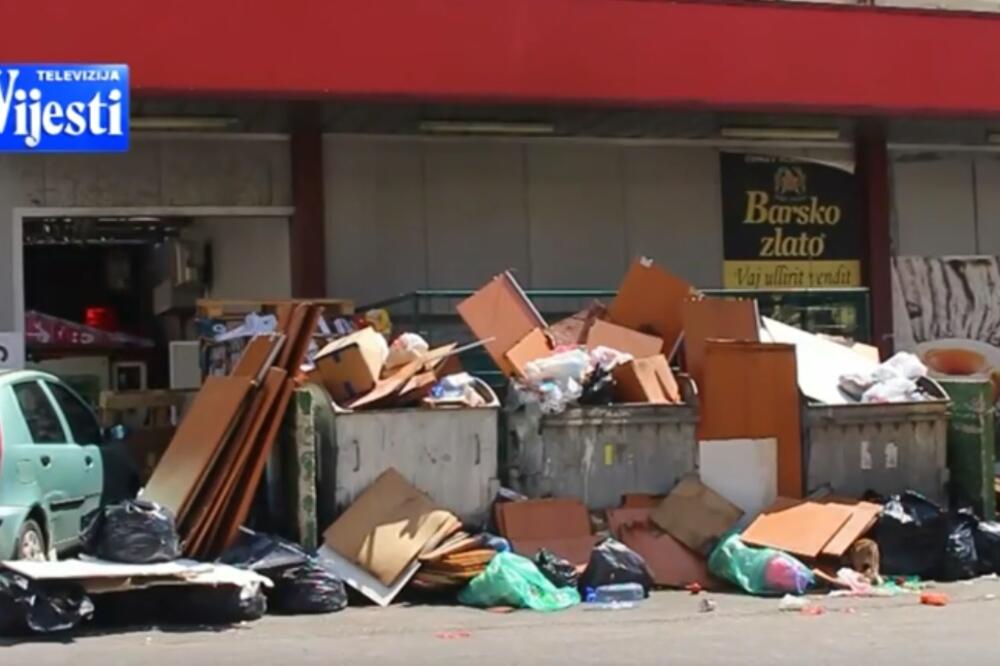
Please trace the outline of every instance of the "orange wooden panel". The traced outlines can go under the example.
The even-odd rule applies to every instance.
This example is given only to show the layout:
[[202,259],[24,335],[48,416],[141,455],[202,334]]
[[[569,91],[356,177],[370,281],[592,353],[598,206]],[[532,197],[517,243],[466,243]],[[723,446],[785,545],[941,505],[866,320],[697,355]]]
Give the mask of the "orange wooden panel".
[[706,298],[699,300],[688,300],[683,303],[684,349],[685,368],[699,387],[703,380],[703,367],[706,342],[710,339],[749,341],[759,341],[759,325],[756,301]]
[[750,545],[774,548],[800,557],[812,559],[818,556],[850,519],[852,512],[852,507],[835,504],[823,504],[816,502],[801,502],[790,506],[784,505],[776,509],[772,507],[758,516],[741,534],[741,540]]
[[613,323],[641,332],[655,335],[663,339],[663,353],[670,355],[680,336],[682,329],[682,303],[694,293],[694,288],[687,282],[644,259],[638,259],[632,263],[619,288],[618,292],[608,308],[607,319]]

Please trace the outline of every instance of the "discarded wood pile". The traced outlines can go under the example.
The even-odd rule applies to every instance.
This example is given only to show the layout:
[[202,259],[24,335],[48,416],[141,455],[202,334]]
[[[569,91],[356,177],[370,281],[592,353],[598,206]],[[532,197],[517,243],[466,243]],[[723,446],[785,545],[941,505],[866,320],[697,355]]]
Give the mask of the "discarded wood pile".
[[236,539],[240,527],[246,520],[294,387],[294,381],[308,349],[322,311],[321,307],[307,302],[279,307],[277,331],[273,334],[257,336],[249,344],[229,376],[207,378],[146,486],[142,496],[172,510],[176,517],[186,556],[207,560],[219,554]]

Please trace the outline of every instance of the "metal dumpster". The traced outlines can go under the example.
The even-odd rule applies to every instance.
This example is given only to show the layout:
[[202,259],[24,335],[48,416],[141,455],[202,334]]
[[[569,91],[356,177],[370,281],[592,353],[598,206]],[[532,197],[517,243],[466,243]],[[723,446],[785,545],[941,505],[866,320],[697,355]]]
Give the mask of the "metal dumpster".
[[680,477],[696,469],[698,450],[696,435],[698,416],[696,400],[683,405],[618,405],[573,407],[558,415],[542,415],[535,409],[522,409],[507,415],[508,475],[512,488],[530,497],[561,496],[578,497],[592,510],[619,507],[622,494],[633,492],[664,494],[671,490]]
[[827,488],[839,496],[859,497],[869,490],[885,495],[913,489],[945,507],[948,503],[947,437],[949,398],[940,385],[929,379],[921,379],[921,386],[934,398],[923,402],[880,404],[812,405],[806,407],[805,430],[806,494]]
[[497,472],[498,408],[419,409],[415,408],[332,413],[317,421],[317,427],[325,428],[325,432],[317,433],[317,510],[320,529],[324,529],[344,510],[385,470],[392,467],[441,506],[453,512],[464,521],[477,524],[485,519],[499,486]]

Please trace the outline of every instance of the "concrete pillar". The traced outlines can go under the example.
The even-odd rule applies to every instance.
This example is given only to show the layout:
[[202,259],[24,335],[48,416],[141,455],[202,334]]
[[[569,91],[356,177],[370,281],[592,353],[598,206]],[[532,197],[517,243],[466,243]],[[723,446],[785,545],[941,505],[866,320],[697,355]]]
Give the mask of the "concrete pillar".
[[290,223],[289,240],[292,293],[295,298],[320,298],[326,295],[326,265],[324,231],[323,149],[320,110],[319,105],[312,103],[300,103],[293,106],[291,144],[292,196],[295,210]]
[[881,120],[863,119],[856,124],[855,155],[864,223],[864,245],[863,270],[864,282],[870,289],[872,340],[886,359],[894,350],[893,331],[893,311],[891,277],[892,248],[891,243],[891,227],[890,174],[885,125]]

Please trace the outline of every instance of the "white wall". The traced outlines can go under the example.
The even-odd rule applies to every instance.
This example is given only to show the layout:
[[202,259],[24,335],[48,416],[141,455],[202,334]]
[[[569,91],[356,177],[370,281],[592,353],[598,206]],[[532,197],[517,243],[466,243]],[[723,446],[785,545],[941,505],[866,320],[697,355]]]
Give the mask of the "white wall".
[[191,227],[185,230],[184,236],[211,244],[213,275],[213,282],[206,297],[216,299],[278,299],[291,297],[291,281],[288,222],[286,218],[200,218],[194,220]]
[[1000,154],[902,154],[893,155],[893,228],[894,252],[899,255],[938,256],[976,254],[1000,254]]
[[192,206],[247,207],[287,206],[291,204],[290,155],[288,141],[279,137],[252,137],[248,140],[220,139],[142,138],[134,136],[131,151],[121,154],[97,155],[0,155],[0,331],[20,330],[24,324],[17,317],[19,255],[14,232],[14,210],[19,208],[140,207]]
[[364,303],[420,288],[472,288],[503,269],[514,267],[524,285],[531,288],[615,288],[631,256],[648,255],[702,287],[721,285],[722,260],[721,211],[717,152],[713,148],[627,147],[606,143],[568,143],[474,140],[459,141],[329,136],[325,139],[327,295],[349,297]]

